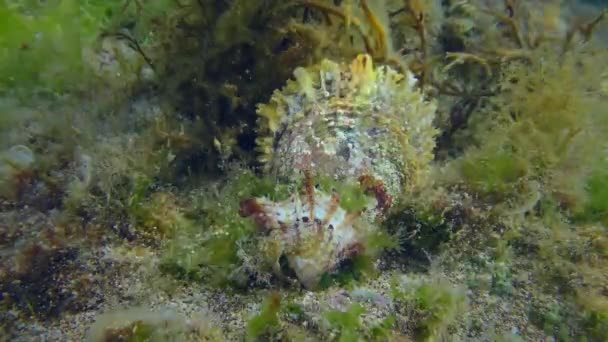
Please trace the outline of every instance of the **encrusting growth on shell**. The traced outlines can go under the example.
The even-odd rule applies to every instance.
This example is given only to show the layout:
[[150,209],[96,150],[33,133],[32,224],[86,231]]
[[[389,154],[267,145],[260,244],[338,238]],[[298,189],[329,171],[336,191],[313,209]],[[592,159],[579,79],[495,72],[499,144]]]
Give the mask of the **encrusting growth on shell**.
[[429,171],[428,166],[433,157],[434,139],[437,132],[433,125],[436,107],[434,102],[425,100],[423,95],[415,86],[416,81],[411,73],[402,74],[386,66],[374,67],[371,57],[367,55],[359,55],[351,64],[340,64],[327,60],[308,68],[299,68],[294,71],[295,80],[290,80],[282,90],[275,92],[268,103],[258,107],[260,132],[257,143],[261,156],[260,160],[268,172],[288,181],[294,180],[298,174],[306,170],[314,170],[316,174],[331,176],[337,180],[354,179],[366,174],[384,183],[390,196],[397,197],[405,190],[414,189],[424,185]]

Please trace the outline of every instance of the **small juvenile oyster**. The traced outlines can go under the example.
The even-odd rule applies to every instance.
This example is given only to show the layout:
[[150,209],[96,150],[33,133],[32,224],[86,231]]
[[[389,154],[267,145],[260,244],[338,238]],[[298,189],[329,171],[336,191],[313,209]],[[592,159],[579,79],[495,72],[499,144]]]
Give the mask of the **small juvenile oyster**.
[[[423,186],[429,169],[436,131],[432,124],[436,107],[434,103],[425,100],[422,93],[414,88],[416,79],[408,72],[404,75],[386,66],[374,68],[370,55],[360,55],[348,66],[326,60],[310,68],[299,68],[294,71],[295,80],[290,80],[282,90],[275,92],[268,103],[259,106],[260,126],[258,145],[266,172],[289,184],[297,184],[305,174],[306,191],[304,195],[297,195],[284,202],[275,203],[264,198],[249,199],[241,202],[241,215],[251,217],[267,235],[261,239],[260,251],[273,262],[275,271],[279,272],[278,260],[283,254],[303,286],[308,288],[315,287],[323,273],[334,271],[340,262],[364,251],[368,237],[378,230],[377,223],[391,205],[392,200],[413,189]],[[361,212],[348,212],[340,206],[340,194],[322,192],[313,186],[311,173],[331,179],[335,182],[358,182],[369,195],[369,205]]]

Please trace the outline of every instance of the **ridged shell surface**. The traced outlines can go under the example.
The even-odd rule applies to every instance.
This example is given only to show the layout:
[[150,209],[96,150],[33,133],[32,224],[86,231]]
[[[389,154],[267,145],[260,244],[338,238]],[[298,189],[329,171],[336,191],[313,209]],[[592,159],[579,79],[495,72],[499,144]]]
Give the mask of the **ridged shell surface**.
[[[302,194],[296,194],[288,200],[276,203],[264,198],[247,199],[241,203],[241,214],[253,218],[264,234],[260,241],[259,250],[274,266],[275,272],[280,272],[279,257],[286,256],[290,267],[305,287],[314,288],[324,273],[335,271],[340,262],[365,251],[369,237],[379,229],[377,224],[394,200],[424,185],[432,156],[436,131],[433,125],[436,105],[426,100],[416,86],[415,78],[408,72],[403,74],[385,66],[375,68],[369,55],[360,55],[351,64],[341,64],[326,60],[315,66],[295,69],[295,79],[289,81],[284,88],[275,92],[268,103],[259,106],[259,137],[257,142],[265,172],[288,184],[300,184],[304,175],[306,187]],[[349,212],[340,206],[340,194],[336,192],[328,193],[315,189],[313,175],[331,179],[336,183],[359,183],[369,196],[369,204],[361,211]]]
[[326,60],[313,67],[295,69],[294,78],[281,90],[274,93],[269,102],[258,107],[260,119],[260,136],[258,143],[267,171],[287,180],[297,179],[302,171],[311,170],[315,173],[339,179],[356,179],[362,175],[368,175],[384,183],[390,196],[397,197],[406,189],[416,188],[424,184],[432,156],[436,131],[433,125],[436,107],[434,103],[425,100],[422,93],[415,88],[416,81],[410,73],[402,74],[386,66],[374,67],[369,55],[360,55],[351,64],[340,64]]
[[[290,267],[304,286],[308,288],[314,288],[323,274],[335,270],[340,262],[363,251],[365,237],[374,231],[375,227],[362,217],[362,212],[348,212],[340,206],[340,197],[335,191],[330,194],[311,188],[312,192],[301,195],[295,195],[285,201],[276,203],[263,198],[259,199],[251,199],[242,203],[241,208],[242,214],[253,217],[260,226],[265,229],[268,236],[260,246],[262,251],[269,255],[273,255],[273,266],[276,272],[280,272],[278,260],[281,255],[286,256]],[[370,200],[370,210],[373,204]]]

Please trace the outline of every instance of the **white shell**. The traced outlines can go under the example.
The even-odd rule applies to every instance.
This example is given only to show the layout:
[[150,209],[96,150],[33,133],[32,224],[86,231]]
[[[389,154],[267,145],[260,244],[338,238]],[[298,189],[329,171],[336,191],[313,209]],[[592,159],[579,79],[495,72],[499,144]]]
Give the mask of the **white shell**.
[[[249,200],[245,206],[255,209],[243,210],[245,216],[253,216],[263,230],[272,230],[281,244],[282,254],[286,256],[289,264],[302,284],[307,288],[314,288],[323,274],[334,270],[340,262],[363,251],[363,240],[370,230],[365,220],[360,220],[362,212],[350,213],[340,207],[339,196],[336,192],[328,194],[313,188],[309,194],[294,196],[285,201],[276,203],[264,198]],[[375,202],[371,197],[368,209],[373,210]]]

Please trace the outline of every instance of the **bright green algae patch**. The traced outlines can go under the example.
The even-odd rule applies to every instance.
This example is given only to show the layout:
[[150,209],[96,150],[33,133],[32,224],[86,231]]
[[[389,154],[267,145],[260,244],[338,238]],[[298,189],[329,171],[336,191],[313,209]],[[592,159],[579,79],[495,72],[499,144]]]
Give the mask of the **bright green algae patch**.
[[4,1],[0,5],[0,90],[5,91],[18,88],[22,91],[40,88],[47,91],[60,91],[72,89],[86,79],[87,72],[82,55],[83,49],[91,46],[110,19],[111,13],[121,7],[122,1],[112,0],[103,2],[66,0],[64,1],[47,1],[43,3],[36,1],[24,1],[20,2]]

